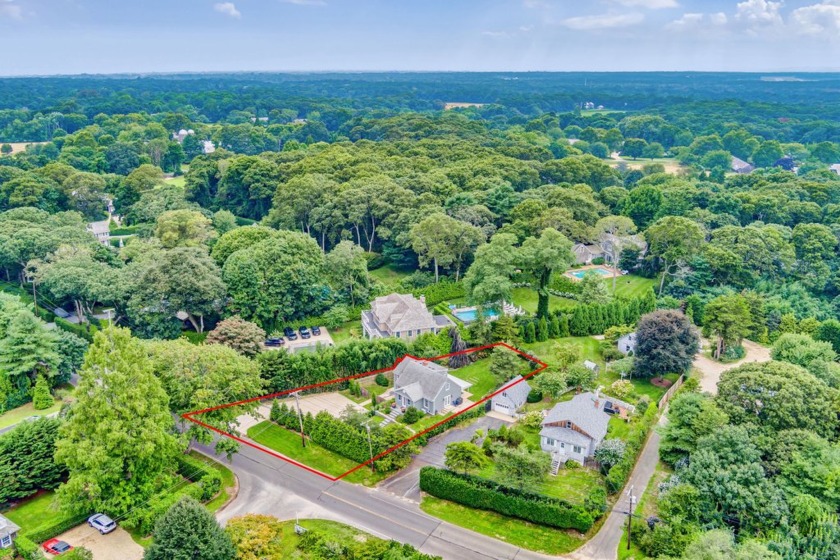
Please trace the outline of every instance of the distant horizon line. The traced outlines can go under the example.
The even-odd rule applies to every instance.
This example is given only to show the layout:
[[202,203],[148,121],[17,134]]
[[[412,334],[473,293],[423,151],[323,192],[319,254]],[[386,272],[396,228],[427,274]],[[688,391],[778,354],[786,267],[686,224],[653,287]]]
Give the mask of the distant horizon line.
[[482,74],[614,74],[729,74],[756,75],[776,75],[791,74],[802,75],[825,74],[840,74],[840,68],[819,70],[801,70],[789,69],[756,71],[728,70],[345,70],[199,70],[94,72],[39,74],[0,74],[0,79],[53,78],[116,77],[130,76],[137,77],[199,75],[237,75],[254,74],[275,75],[279,74],[300,75],[339,74]]

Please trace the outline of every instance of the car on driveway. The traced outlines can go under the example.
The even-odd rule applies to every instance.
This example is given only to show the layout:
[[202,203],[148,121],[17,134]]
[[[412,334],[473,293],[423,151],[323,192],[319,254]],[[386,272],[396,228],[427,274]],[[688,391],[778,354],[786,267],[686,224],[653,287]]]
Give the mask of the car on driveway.
[[321,335],[321,331],[320,327],[316,326],[312,326],[311,329],[312,334],[315,336],[319,336]]
[[265,347],[279,347],[283,345],[286,341],[281,337],[270,337],[265,340]]
[[101,513],[97,513],[88,518],[88,524],[102,534],[106,534],[115,530],[117,526],[116,522],[111,519],[106,515]]
[[54,538],[52,538],[43,543],[42,547],[44,551],[51,554],[58,555],[68,551],[72,549],[73,547],[65,541]]
[[285,327],[284,330],[284,335],[291,341],[292,341],[297,339],[297,335],[295,331],[295,330],[290,327]]
[[303,326],[299,328],[299,332],[302,339],[307,339],[311,338],[311,334],[308,328],[304,326]]

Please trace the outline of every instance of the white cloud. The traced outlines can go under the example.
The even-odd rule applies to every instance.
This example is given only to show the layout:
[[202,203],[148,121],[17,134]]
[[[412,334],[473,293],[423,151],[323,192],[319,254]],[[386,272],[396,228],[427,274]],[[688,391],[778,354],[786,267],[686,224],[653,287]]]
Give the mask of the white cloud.
[[637,7],[655,10],[656,9],[675,8],[679,6],[677,0],[613,0],[616,2],[624,6],[633,7]]
[[666,30],[679,32],[686,31],[702,31],[717,28],[721,28],[727,24],[728,20],[726,14],[722,12],[712,14],[696,13],[686,13],[681,17],[666,25]]
[[746,1],[738,3],[735,18],[739,21],[744,22],[753,27],[782,25],[783,23],[782,17],[779,11],[782,6],[782,2],[775,2],[767,0],[746,0]]
[[235,18],[241,18],[241,12],[238,11],[234,3],[231,2],[215,3],[214,6],[214,10],[222,14]]
[[498,31],[486,30],[481,32],[481,34],[488,37],[497,38],[501,38],[508,37],[509,33],[505,31]]
[[836,38],[840,35],[840,0],[827,0],[826,2],[803,7],[795,10],[791,13],[789,21],[797,32],[804,35],[819,36],[825,36]]
[[22,19],[23,17],[22,7],[14,2],[13,0],[0,0],[0,18],[8,18],[18,20]]
[[722,26],[728,24],[728,18],[726,14],[722,12],[717,13],[709,14],[709,20],[713,25],[718,26]]
[[561,21],[560,24],[571,29],[578,30],[593,30],[617,28],[627,27],[639,24],[644,20],[644,15],[637,13],[629,14],[609,14],[573,17]]

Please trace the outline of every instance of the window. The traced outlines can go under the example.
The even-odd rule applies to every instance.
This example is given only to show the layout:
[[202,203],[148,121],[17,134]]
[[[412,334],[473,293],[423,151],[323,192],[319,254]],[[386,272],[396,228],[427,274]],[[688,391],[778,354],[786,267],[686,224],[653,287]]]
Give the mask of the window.
[[570,421],[566,421],[566,428],[572,429],[572,422]]
[[6,548],[10,547],[12,543],[11,538],[10,536],[4,536],[0,542],[0,547],[5,548]]
[[546,443],[548,446],[552,446],[552,447],[556,445],[556,441],[554,439],[550,438],[546,438]]
[[561,442],[560,444],[560,448],[563,449],[565,449],[565,443]]
[[579,446],[573,446],[573,449],[574,453],[580,454],[582,452],[582,448]]
[[448,391],[449,389],[450,391],[450,384],[448,381],[445,385],[444,389]]

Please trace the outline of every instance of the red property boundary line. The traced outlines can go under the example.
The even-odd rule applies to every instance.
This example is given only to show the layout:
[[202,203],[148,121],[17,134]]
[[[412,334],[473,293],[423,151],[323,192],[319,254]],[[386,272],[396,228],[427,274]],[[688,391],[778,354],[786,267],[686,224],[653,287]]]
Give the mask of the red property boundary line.
[[[505,390],[529,379],[546,369],[548,365],[542,361],[506,343],[500,342],[429,358],[419,358],[409,354],[397,359],[392,366],[345,377],[264,395],[182,414],[182,418],[245,445],[297,466],[331,481],[337,481],[366,466],[457,417],[488,401]],[[372,376],[393,370],[406,358],[424,361],[435,361],[449,358],[453,356],[478,352],[497,347],[504,347],[518,354],[527,360],[539,366],[515,383],[505,384],[499,389],[461,411],[451,415],[407,439],[397,444],[340,475],[335,477],[331,476],[251,441],[224,431],[199,420],[195,416],[217,410],[283,396],[297,392],[319,388],[348,381]]]

